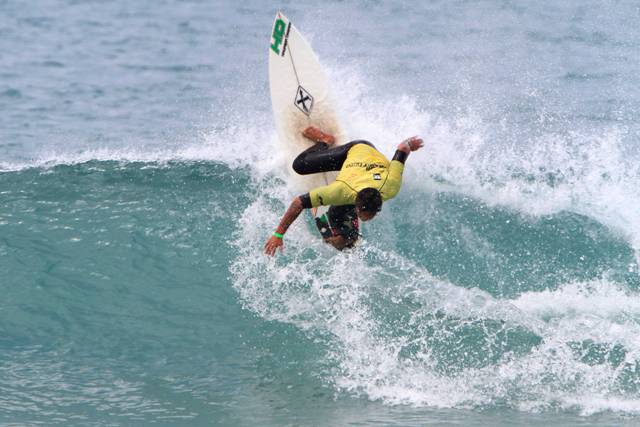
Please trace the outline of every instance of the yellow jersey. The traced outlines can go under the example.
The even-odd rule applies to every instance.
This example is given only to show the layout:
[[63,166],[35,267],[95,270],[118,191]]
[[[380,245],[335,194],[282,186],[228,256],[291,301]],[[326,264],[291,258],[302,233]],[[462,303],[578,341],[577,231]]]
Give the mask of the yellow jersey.
[[366,144],[356,144],[349,151],[341,169],[335,181],[331,184],[313,189],[309,194],[312,208],[323,205],[341,205],[354,204],[358,192],[365,188],[373,188],[379,191],[384,201],[396,196],[401,186],[404,164],[397,160],[389,161],[386,157],[374,148]]

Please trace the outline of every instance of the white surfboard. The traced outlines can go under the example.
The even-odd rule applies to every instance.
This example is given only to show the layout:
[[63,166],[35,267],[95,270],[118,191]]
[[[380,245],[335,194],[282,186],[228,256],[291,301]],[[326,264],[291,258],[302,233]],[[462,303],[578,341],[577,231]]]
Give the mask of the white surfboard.
[[336,137],[336,146],[346,143],[330,94],[329,81],[317,57],[307,42],[289,20],[282,12],[278,12],[273,25],[269,49],[269,76],[271,97],[281,151],[285,154],[292,181],[304,192],[332,182],[338,174],[334,172],[304,176],[297,175],[290,166],[299,153],[312,146],[314,143],[302,136],[303,130],[312,125]]

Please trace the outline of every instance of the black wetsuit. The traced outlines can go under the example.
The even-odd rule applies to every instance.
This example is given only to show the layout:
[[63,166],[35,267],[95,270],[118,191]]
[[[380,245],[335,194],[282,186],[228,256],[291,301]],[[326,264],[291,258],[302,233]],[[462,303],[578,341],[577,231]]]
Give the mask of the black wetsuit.
[[323,238],[326,238],[339,235],[355,243],[359,235],[359,222],[354,205],[343,205],[339,206],[331,206],[327,213],[316,219],[316,224]]
[[355,145],[360,144],[365,144],[375,148],[370,142],[362,140],[356,140],[340,146],[329,148],[328,145],[322,142],[317,143],[300,154],[295,159],[292,166],[295,172],[302,175],[332,171],[338,171],[341,169],[350,149]]

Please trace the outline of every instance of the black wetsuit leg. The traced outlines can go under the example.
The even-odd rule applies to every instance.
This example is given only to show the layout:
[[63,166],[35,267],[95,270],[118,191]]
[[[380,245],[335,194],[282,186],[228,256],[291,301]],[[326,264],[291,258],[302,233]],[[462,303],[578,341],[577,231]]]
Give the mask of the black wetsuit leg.
[[293,170],[302,175],[332,171],[340,171],[349,151],[354,145],[361,144],[365,144],[375,148],[370,142],[362,140],[356,140],[343,145],[331,148],[326,143],[318,143],[301,153],[293,162]]

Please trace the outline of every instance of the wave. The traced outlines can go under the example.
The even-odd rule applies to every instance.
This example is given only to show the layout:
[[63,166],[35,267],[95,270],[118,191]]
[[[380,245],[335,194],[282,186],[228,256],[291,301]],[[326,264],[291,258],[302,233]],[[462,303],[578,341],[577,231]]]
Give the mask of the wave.
[[[227,202],[215,203],[216,218],[224,218],[223,238],[211,243],[234,248],[223,268],[244,306],[262,319],[294,326],[324,350],[311,375],[332,386],[337,393],[395,404],[449,408],[509,407],[525,411],[572,410],[587,414],[604,411],[640,412],[637,333],[640,303],[637,252],[640,247],[639,176],[635,154],[627,148],[624,130],[613,128],[584,132],[569,130],[541,132],[515,144],[497,140],[494,125],[473,114],[439,117],[408,96],[375,100],[350,70],[331,68],[340,93],[339,107],[350,136],[373,141],[380,150],[391,155],[397,142],[413,134],[423,135],[427,146],[408,160],[402,192],[373,223],[364,225],[364,242],[351,252],[337,253],[322,244],[308,219],[300,219],[287,234],[285,254],[272,260],[261,255],[266,234],[275,226],[287,203],[299,190],[287,173],[288,153],[280,153],[269,113],[248,115],[237,111],[224,112],[224,123],[192,142],[160,150],[130,147],[44,154],[29,161],[1,164],[0,181],[14,189],[3,193],[4,198],[58,183],[76,183],[58,190],[98,195],[109,194],[104,181],[118,184],[120,192],[147,201],[164,220],[154,192],[170,187],[172,198],[195,189],[208,201],[226,197]],[[191,228],[172,225],[155,237],[189,245],[189,231],[207,229],[201,219],[191,217]],[[35,208],[24,197],[21,201],[25,213]],[[139,235],[141,247],[148,247],[147,237]],[[202,182],[210,186],[211,196],[207,199]],[[172,207],[167,216],[185,211]],[[179,205],[194,203],[180,197]],[[32,199],[47,198],[40,191]],[[79,179],[92,173],[95,180]],[[110,212],[108,202],[98,206]],[[201,212],[210,205],[197,204]]]
[[[340,105],[353,136],[373,141],[381,151],[391,153],[397,141],[414,134],[425,135],[426,147],[408,159],[402,195],[387,204],[380,218],[364,227],[365,241],[351,253],[337,254],[320,244],[310,224],[298,223],[287,234],[285,254],[272,261],[260,256],[265,231],[274,227],[286,204],[297,192],[289,183],[282,163],[272,162],[273,172],[253,175],[262,192],[241,216],[235,242],[237,255],[231,266],[232,280],[246,308],[269,320],[292,324],[327,346],[327,367],[319,368],[320,376],[340,392],[393,404],[451,408],[509,407],[525,411],[571,410],[587,415],[605,410],[640,413],[636,352],[638,281],[637,251],[640,243],[640,218],[633,207],[639,202],[637,163],[625,144],[625,132],[615,128],[584,132],[566,130],[542,132],[514,144],[497,141],[490,125],[473,115],[451,119],[431,115],[408,96],[381,102],[352,90]],[[334,79],[355,88],[353,75]]]
[[[245,306],[267,320],[292,324],[327,346],[327,367],[318,369],[337,390],[350,395],[363,396],[388,403],[447,408],[481,408],[506,406],[524,411],[571,410],[586,414],[607,410],[637,413],[637,352],[638,305],[637,280],[611,279],[618,265],[589,281],[567,281],[567,276],[584,274],[580,269],[560,272],[551,280],[541,272],[525,286],[505,274],[500,285],[472,271],[476,264],[471,254],[459,261],[466,262],[466,271],[451,258],[442,270],[463,269],[459,275],[432,275],[433,265],[422,250],[392,238],[389,245],[389,224],[365,229],[365,242],[349,254],[336,254],[318,242],[311,226],[299,224],[289,232],[284,256],[268,261],[258,255],[265,230],[277,220],[277,212],[268,211],[271,202],[265,197],[248,206],[236,237],[237,256],[231,267],[233,282]],[[516,241],[505,241],[491,250],[505,253],[520,250]],[[495,265],[499,269],[518,269],[516,258]],[[532,270],[545,264],[545,260],[529,253]],[[567,231],[574,230],[571,218],[558,218]],[[258,220],[248,214],[256,211],[269,212]],[[453,238],[443,250],[456,251],[456,242]],[[438,212],[446,217],[454,212],[443,209]],[[633,254],[627,249],[627,262],[633,262]],[[552,235],[540,244],[552,245]],[[505,221],[515,221],[514,214]],[[612,242],[602,241],[604,248]]]

